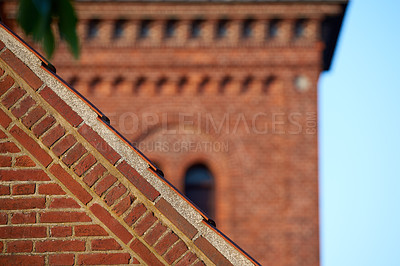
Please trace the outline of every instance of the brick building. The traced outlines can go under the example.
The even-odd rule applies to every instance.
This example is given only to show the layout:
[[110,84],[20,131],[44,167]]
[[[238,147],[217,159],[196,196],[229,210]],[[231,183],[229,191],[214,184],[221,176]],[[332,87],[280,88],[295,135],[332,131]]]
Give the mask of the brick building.
[[219,231],[208,217],[200,211],[161,176],[159,169],[115,130],[100,111],[56,75],[45,59],[6,27],[0,23],[0,265],[116,265],[129,264],[152,265],[252,265],[258,264]]
[[[57,68],[57,73],[104,112],[113,126],[161,168],[168,180],[176,187],[191,198],[214,219],[218,227],[263,265],[319,265],[317,98],[317,85],[320,72],[329,69],[347,2],[346,0],[286,1],[243,1],[76,1],[75,5],[79,19],[78,31],[82,46],[81,58],[75,62],[64,45],[60,46],[52,62]],[[7,2],[2,7],[6,23],[15,29],[15,2]]]

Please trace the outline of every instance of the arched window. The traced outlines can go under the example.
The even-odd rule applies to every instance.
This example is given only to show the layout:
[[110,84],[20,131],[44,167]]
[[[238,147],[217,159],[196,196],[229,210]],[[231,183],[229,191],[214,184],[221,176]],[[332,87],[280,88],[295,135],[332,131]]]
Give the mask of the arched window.
[[93,39],[97,37],[99,33],[99,28],[100,20],[98,19],[93,19],[89,21],[86,34],[87,39]]
[[222,19],[218,21],[217,24],[215,35],[216,38],[219,39],[223,38],[227,36],[228,29],[228,25],[229,21],[226,19]]
[[205,165],[201,164],[197,164],[192,166],[187,170],[185,178],[185,185],[184,187],[185,195],[210,217],[214,219],[214,179],[211,173]]
[[250,38],[253,34],[254,20],[252,19],[245,19],[247,20],[243,21],[241,33],[241,36],[243,39]]
[[304,37],[306,29],[306,20],[304,19],[300,19],[296,21],[294,27],[294,38],[300,38]]
[[210,81],[210,79],[207,75],[206,77],[204,77],[198,85],[197,89],[197,93],[199,94],[203,94],[206,88],[206,87]]
[[114,25],[113,36],[114,39],[118,39],[122,37],[123,37],[124,33],[125,26],[126,24],[126,20],[122,19],[118,20],[117,20]]
[[274,19],[270,21],[267,28],[267,38],[271,38],[272,39],[278,37],[279,34],[281,21],[278,19]]
[[204,21],[200,19],[198,19],[193,21],[192,22],[190,28],[190,37],[193,38],[197,38],[201,36],[202,24],[203,26]]

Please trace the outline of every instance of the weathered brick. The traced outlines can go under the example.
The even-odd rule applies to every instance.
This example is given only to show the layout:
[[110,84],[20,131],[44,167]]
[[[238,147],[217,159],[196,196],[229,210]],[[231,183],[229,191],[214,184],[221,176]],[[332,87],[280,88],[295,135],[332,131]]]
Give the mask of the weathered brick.
[[17,157],[15,162],[15,166],[18,167],[32,167],[36,166],[36,163],[28,156],[24,155],[24,156]]
[[14,81],[8,74],[4,79],[0,80],[0,96],[4,94],[14,83]]
[[137,223],[134,229],[135,232],[140,236],[142,236],[147,230],[149,228],[158,220],[156,219],[158,218],[154,217],[153,213],[149,212],[146,216]]
[[53,183],[49,183],[51,184],[40,184],[38,189],[38,193],[40,194],[49,195],[64,195],[66,194],[64,190],[57,184]]
[[119,250],[123,249],[121,247],[115,239],[111,238],[109,239],[96,239],[91,241],[92,250],[100,250],[104,251],[111,250]]
[[101,164],[97,164],[88,174],[87,173],[83,180],[87,185],[91,187],[106,171],[106,169]]
[[171,232],[168,233],[156,244],[155,249],[160,255],[163,255],[167,250],[170,247],[179,239],[176,235],[176,234],[171,231]]
[[116,213],[116,214],[120,216],[121,215],[131,206],[135,199],[136,198],[132,195],[130,194],[127,196],[118,203],[113,209]]
[[21,100],[18,104],[14,106],[12,110],[11,109],[12,114],[18,118],[20,118],[36,103],[30,96],[26,96],[23,100]]
[[43,252],[51,252],[72,251],[84,251],[85,249],[85,241],[77,240],[47,240],[43,241],[38,241],[36,244],[36,252],[42,253]]
[[125,175],[126,178],[137,188],[150,200],[153,201],[161,194],[145,179],[133,168],[125,161],[122,161],[117,167],[120,172]]
[[106,236],[109,234],[100,226],[95,224],[91,224],[89,225],[76,225],[74,229],[76,237],[77,236]]
[[70,212],[54,211],[56,212],[52,212],[40,213],[40,222],[43,223],[57,223],[76,222],[90,222],[91,220],[92,219],[83,212]]
[[0,153],[16,153],[20,152],[20,150],[16,145],[15,143],[11,142],[3,142],[1,143],[0,144]]
[[133,240],[130,246],[133,251],[140,256],[140,257],[143,261],[149,265],[163,265],[157,258],[139,239],[134,239],[136,240]]
[[42,238],[47,236],[47,234],[46,227],[42,226],[17,226],[19,227],[13,226],[3,226],[5,227],[0,227],[0,239],[7,239],[28,238]]
[[98,253],[96,254],[79,254],[78,257],[78,264],[81,265],[107,265],[124,264],[128,264],[130,258],[130,254],[128,253],[112,253],[108,254]]
[[18,75],[24,79],[26,83],[34,89],[37,90],[43,83],[26,65],[13,54],[10,50],[5,50],[0,56],[13,70],[18,73]]
[[92,196],[69,174],[58,164],[53,164],[49,169],[52,174],[58,178],[58,180],[62,182],[83,204],[87,204],[88,202],[92,200]]
[[81,158],[87,151],[83,146],[81,143],[78,143],[68,151],[65,155],[62,160],[65,164],[69,166],[71,165]]
[[179,260],[180,261],[176,263],[176,266],[182,266],[191,265],[197,258],[197,257],[194,253],[190,252],[189,252],[184,256],[183,257],[183,258]]
[[12,165],[12,157],[8,156],[0,156],[0,167],[11,167]]
[[50,181],[50,179],[46,173],[42,170],[38,169],[28,169],[30,170],[22,169],[14,169],[12,170],[4,170],[0,171],[0,180],[3,181]]
[[19,184],[13,185],[12,190],[12,194],[15,195],[25,195],[34,194],[35,192],[35,184],[31,183],[33,184]]
[[45,263],[45,256],[33,255],[10,255],[7,254],[0,256],[0,265],[44,265]]
[[36,208],[43,209],[45,206],[45,198],[41,197],[42,198],[1,198],[0,201],[0,209],[7,210],[32,209],[38,209]]
[[74,171],[78,176],[82,176],[86,171],[96,163],[96,159],[95,158],[92,154],[89,154],[82,159],[81,159],[77,165],[75,166]]
[[59,125],[57,125],[46,133],[45,134],[42,138],[42,141],[45,146],[50,147],[59,139],[64,135],[65,131],[63,127]]
[[197,229],[182,216],[163,198],[161,198],[156,204],[156,208],[162,213],[180,230],[191,239],[195,236],[198,231],[197,230]]
[[203,261],[199,261],[197,262],[192,266],[206,266],[206,265]]
[[104,139],[100,137],[100,135],[87,125],[83,124],[78,130],[81,135],[95,148],[108,160],[113,164],[115,164],[121,157]]
[[53,198],[50,203],[49,208],[80,208],[80,206],[74,199],[70,198]]
[[7,243],[7,253],[12,253],[31,252],[33,248],[33,242],[31,241],[23,240],[20,240],[16,241],[11,241]]
[[113,177],[115,176],[109,174],[100,180],[95,187],[94,191],[100,196],[108,189],[117,181],[116,177]]
[[57,227],[52,227],[50,231],[50,236],[53,237],[67,237],[72,235],[72,227],[70,226],[55,226]]
[[156,242],[162,235],[167,229],[165,226],[160,223],[159,223],[156,225],[145,235],[144,240],[151,246],[155,244]]
[[15,125],[11,128],[10,132],[17,140],[23,146],[45,167],[47,167],[52,161],[52,159],[48,153],[41,148],[35,140],[30,137],[17,126]]
[[30,127],[34,124],[46,114],[46,112],[42,107],[38,106],[28,112],[28,114],[21,119],[22,123],[28,128],[32,128]]
[[48,116],[46,117],[32,128],[32,132],[34,133],[36,137],[39,137],[45,132],[56,122],[54,118],[52,116]]
[[36,222],[36,213],[34,212],[22,213],[18,212],[13,214],[12,213],[11,222],[13,224],[31,224]]
[[4,127],[5,128],[7,128],[11,122],[12,121],[10,117],[2,110],[0,110],[0,125]]
[[184,242],[180,241],[174,245],[164,256],[165,260],[169,263],[171,264],[187,251],[188,249]]
[[127,190],[125,186],[120,183],[120,184],[111,189],[106,195],[104,199],[105,199],[105,201],[109,206],[113,205],[116,200],[124,194]]
[[0,139],[6,139],[7,137],[7,136],[4,132],[4,131],[0,129]]
[[75,255],[73,254],[52,254],[50,255],[49,256],[49,265],[54,265],[54,266],[58,265],[62,266],[69,265],[74,265]]
[[8,217],[7,213],[1,212],[0,215],[0,225],[4,225],[7,224],[8,218]]
[[90,208],[90,209],[95,216],[102,222],[118,237],[126,244],[127,243],[132,239],[133,235],[122,225],[113,217],[111,215],[108,211],[101,206],[95,203]]
[[60,156],[63,154],[76,143],[76,141],[75,137],[71,135],[68,135],[66,136],[58,142],[56,143],[52,149],[53,153],[57,156],[59,157]]
[[211,261],[217,265],[232,265],[227,258],[226,258],[207,240],[203,237],[201,236],[195,240],[194,243]]
[[129,225],[131,225],[135,223],[146,211],[147,210],[145,206],[141,203],[135,205],[130,212],[124,219],[125,222]]
[[8,185],[0,185],[0,195],[10,195],[10,186]]
[[83,120],[76,112],[72,110],[72,108],[61,99],[53,90],[46,86],[41,92],[40,90],[40,95],[54,108],[73,126],[75,127],[79,125]]
[[9,108],[15,104],[23,95],[27,92],[19,87],[15,87],[11,89],[3,99],[2,101],[3,105],[7,108]]

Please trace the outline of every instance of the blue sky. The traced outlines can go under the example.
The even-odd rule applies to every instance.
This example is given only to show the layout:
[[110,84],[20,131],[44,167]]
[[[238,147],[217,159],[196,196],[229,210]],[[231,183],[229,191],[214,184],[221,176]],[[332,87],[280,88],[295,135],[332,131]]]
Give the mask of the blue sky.
[[349,4],[331,70],[322,74],[319,85],[320,149],[321,262],[322,266],[371,265],[400,265],[400,106],[400,1],[353,0]]

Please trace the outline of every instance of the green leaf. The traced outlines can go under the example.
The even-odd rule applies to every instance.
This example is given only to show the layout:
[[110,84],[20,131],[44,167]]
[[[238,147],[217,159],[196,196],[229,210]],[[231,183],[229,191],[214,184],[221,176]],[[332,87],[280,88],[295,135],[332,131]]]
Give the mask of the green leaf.
[[54,6],[54,10],[58,17],[58,24],[60,35],[62,39],[66,40],[66,41],[75,57],[78,58],[79,54],[79,43],[76,31],[77,23],[77,17],[75,13],[74,9],[69,0],[52,0],[55,1]]
[[40,42],[49,59],[53,55],[56,45],[54,36],[51,25],[55,20],[57,23],[61,39],[66,41],[75,58],[79,58],[79,40],[76,32],[77,22],[77,17],[70,0],[20,0],[19,8],[17,16],[17,21],[27,36],[31,36],[35,42]]

